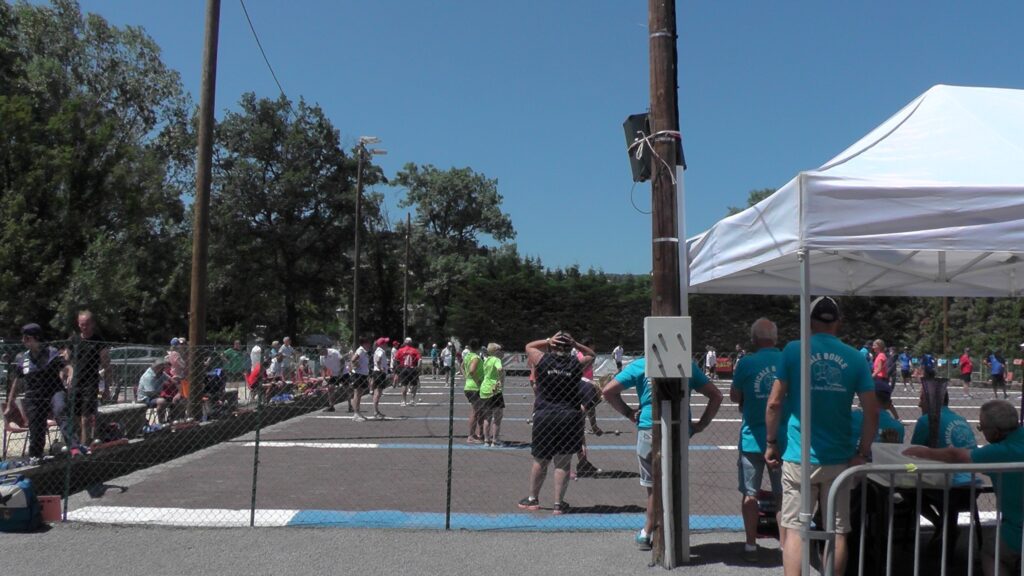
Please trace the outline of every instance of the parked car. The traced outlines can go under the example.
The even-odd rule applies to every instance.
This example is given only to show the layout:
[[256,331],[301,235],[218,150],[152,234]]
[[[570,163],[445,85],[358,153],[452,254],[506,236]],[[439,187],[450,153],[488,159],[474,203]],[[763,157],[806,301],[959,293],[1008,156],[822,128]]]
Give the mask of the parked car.
[[110,348],[109,352],[110,360],[110,373],[106,378],[107,385],[110,392],[112,401],[117,402],[123,393],[125,400],[133,400],[135,394],[131,394],[145,370],[158,360],[164,358],[167,353],[167,348],[152,346],[126,346]]

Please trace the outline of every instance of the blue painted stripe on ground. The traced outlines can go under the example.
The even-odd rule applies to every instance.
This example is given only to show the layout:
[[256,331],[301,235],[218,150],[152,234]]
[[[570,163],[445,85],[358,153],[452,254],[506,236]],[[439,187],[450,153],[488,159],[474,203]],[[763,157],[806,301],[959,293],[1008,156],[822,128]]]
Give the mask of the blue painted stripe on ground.
[[[535,513],[485,514],[455,513],[451,514],[451,528],[459,530],[548,531],[630,531],[635,530],[644,523],[644,515],[639,513],[604,514],[572,513],[556,516],[544,511]],[[287,526],[308,526],[362,528],[410,529],[444,529],[445,513],[414,513],[390,510],[360,511],[305,510],[297,512]],[[697,530],[743,530],[742,518],[738,516],[712,515],[695,515],[690,517],[690,527]]]

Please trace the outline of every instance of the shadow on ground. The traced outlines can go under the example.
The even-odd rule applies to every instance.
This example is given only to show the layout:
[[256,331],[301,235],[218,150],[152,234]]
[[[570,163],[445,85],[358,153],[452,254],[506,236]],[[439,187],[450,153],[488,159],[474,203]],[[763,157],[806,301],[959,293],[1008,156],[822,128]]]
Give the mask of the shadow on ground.
[[739,567],[782,567],[782,554],[778,548],[760,548],[757,562],[745,561],[743,556],[743,545],[741,541],[735,542],[701,544],[691,547],[691,565],[700,565],[720,564]]

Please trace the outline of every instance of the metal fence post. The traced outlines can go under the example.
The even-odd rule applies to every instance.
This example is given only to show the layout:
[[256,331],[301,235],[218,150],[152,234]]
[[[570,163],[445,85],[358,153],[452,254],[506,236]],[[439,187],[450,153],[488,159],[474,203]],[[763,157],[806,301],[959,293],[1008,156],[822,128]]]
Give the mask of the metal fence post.
[[447,376],[449,392],[448,438],[447,459],[446,500],[445,525],[445,530],[451,530],[451,501],[452,491],[453,457],[454,419],[455,375],[455,353],[454,346],[449,343],[448,347],[451,357],[449,370]]
[[258,381],[254,387],[257,398],[256,417],[257,420],[255,433],[253,466],[250,517],[250,528],[255,526],[256,499],[257,497],[257,485],[259,462],[260,430],[261,431],[263,415],[263,395],[257,387],[261,384]]

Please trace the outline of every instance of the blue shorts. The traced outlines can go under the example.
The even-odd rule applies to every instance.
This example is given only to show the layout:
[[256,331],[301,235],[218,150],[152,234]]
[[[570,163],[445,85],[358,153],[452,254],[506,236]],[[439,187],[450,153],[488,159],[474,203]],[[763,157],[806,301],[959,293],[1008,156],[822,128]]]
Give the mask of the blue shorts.
[[637,438],[636,451],[640,476],[640,484],[645,487],[653,487],[652,464],[651,456],[652,450],[652,429],[638,429],[637,434]]
[[[762,453],[740,452],[737,464],[738,470],[738,490],[746,496],[755,497],[761,488],[766,462]],[[768,472],[772,493],[777,502],[781,502],[782,490],[782,473],[781,468],[768,468]]]

